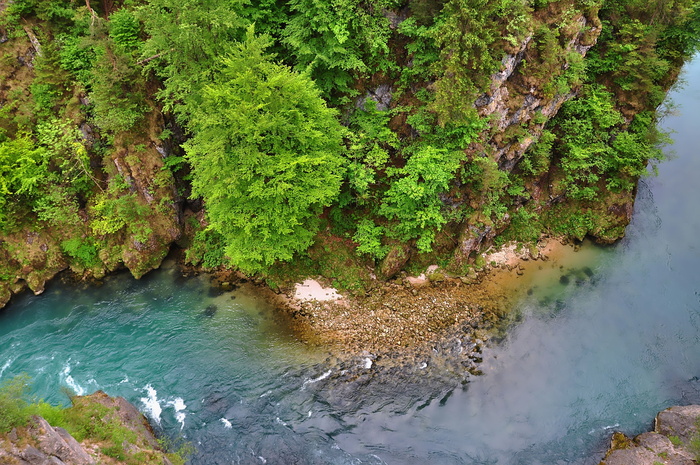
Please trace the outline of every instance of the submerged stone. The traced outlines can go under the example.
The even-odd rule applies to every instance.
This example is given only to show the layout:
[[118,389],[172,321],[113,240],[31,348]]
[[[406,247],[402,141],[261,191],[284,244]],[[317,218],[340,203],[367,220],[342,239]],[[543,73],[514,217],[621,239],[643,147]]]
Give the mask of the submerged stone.
[[218,307],[217,306],[212,304],[212,305],[207,306],[203,312],[202,313],[203,316],[210,317],[210,318],[214,316],[217,312],[218,311]]

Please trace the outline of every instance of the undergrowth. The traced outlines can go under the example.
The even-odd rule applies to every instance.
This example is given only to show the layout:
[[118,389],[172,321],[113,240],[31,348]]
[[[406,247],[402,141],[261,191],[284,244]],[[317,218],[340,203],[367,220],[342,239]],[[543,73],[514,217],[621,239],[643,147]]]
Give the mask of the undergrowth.
[[[70,407],[54,406],[43,401],[31,399],[29,395],[29,376],[20,375],[0,383],[0,435],[6,434],[14,428],[28,426],[33,415],[43,417],[51,426],[65,428],[78,442],[88,440],[99,443],[101,453],[128,465],[154,465],[162,463],[162,455],[157,451],[130,446],[138,444],[139,440],[137,433],[120,422],[113,409],[95,402],[79,402]],[[167,458],[176,465],[185,463],[185,456],[188,451],[186,446],[179,451],[167,454]]]

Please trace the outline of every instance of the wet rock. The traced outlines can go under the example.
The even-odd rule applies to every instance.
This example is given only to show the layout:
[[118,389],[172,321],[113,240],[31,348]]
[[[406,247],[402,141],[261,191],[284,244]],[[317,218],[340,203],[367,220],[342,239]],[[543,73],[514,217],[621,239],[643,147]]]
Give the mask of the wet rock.
[[202,311],[202,316],[209,317],[207,318],[212,318],[216,314],[218,310],[217,306],[212,304],[212,305],[207,306],[203,312]]

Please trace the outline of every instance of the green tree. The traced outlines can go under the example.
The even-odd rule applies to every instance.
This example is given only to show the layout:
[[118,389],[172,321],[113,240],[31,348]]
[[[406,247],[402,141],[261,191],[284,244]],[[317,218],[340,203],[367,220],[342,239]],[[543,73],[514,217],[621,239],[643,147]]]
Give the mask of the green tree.
[[399,240],[407,240],[418,238],[417,247],[422,252],[431,252],[435,234],[447,221],[444,212],[444,204],[439,195],[449,189],[449,184],[463,159],[463,153],[450,151],[426,145],[417,148],[404,167],[388,169],[388,174],[395,177],[380,206],[379,213],[389,219],[398,221],[393,227],[393,233]]
[[637,178],[646,172],[646,166],[649,161],[655,162],[664,158],[660,147],[667,142],[667,138],[656,130],[651,113],[639,113],[626,129],[622,114],[616,110],[612,94],[599,85],[590,85],[584,87],[580,96],[564,104],[555,120],[555,130],[559,138],[553,148],[560,158],[559,164],[565,176],[564,182],[568,195],[575,199],[594,200],[601,188],[601,181],[605,181],[606,188],[615,191],[630,190],[635,186]]
[[354,79],[360,75],[369,73],[371,66],[389,53],[388,38],[391,31],[388,20],[382,13],[383,9],[395,6],[393,0],[372,0],[368,2],[362,2],[358,0],[334,0],[321,2],[316,0],[290,0],[289,4],[292,14],[284,31],[284,41],[294,55],[299,68],[308,70],[317,84],[328,97],[335,92],[346,93],[351,92]]
[[126,9],[122,9],[110,15],[109,28],[109,35],[117,46],[127,49],[134,49],[138,47],[140,43],[138,36],[140,31],[140,25],[133,12]]
[[201,94],[201,104],[188,109],[192,116],[189,126],[194,136],[184,146],[193,168],[193,194],[203,197],[206,203],[210,228],[221,234],[227,243],[226,252],[236,266],[247,272],[263,271],[277,260],[287,260],[310,245],[318,225],[318,214],[339,192],[343,167],[341,155],[343,130],[336,118],[336,113],[327,107],[310,79],[272,61],[264,51],[270,39],[255,36],[251,26],[244,41],[235,46],[230,55],[221,59],[222,71],[213,84],[206,86]]
[[165,85],[158,95],[165,104],[165,110],[175,109],[185,121],[188,117],[182,112],[193,103],[189,100],[200,95],[202,87],[211,82],[217,72],[218,58],[225,55],[231,46],[242,38],[245,30],[240,14],[245,2],[241,0],[151,0],[138,10],[138,17],[144,22],[144,29],[149,37],[143,47],[141,63],[163,80]]
[[41,186],[47,175],[47,152],[42,148],[36,148],[32,140],[26,135],[21,135],[16,138],[0,143],[0,230],[6,227],[8,217],[9,201],[31,201],[39,192]]

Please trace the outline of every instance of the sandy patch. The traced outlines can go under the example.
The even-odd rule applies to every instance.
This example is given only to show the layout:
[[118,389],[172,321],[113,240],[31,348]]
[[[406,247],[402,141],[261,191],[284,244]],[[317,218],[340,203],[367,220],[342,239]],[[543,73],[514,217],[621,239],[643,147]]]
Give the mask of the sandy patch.
[[338,293],[336,289],[332,288],[325,288],[317,281],[312,279],[308,279],[295,285],[295,291],[294,298],[303,301],[326,301],[342,299],[344,297]]
[[524,259],[530,258],[530,252],[527,247],[519,246],[514,243],[504,245],[499,251],[485,254],[484,257],[486,263],[496,266],[504,266],[513,267],[519,264]]

